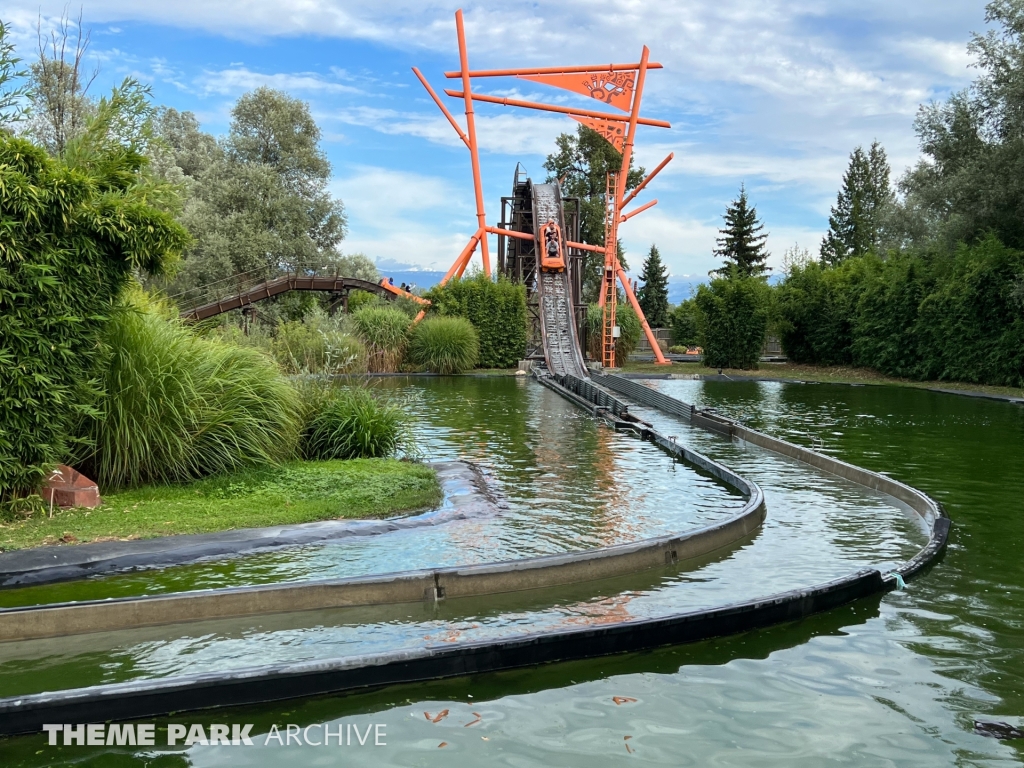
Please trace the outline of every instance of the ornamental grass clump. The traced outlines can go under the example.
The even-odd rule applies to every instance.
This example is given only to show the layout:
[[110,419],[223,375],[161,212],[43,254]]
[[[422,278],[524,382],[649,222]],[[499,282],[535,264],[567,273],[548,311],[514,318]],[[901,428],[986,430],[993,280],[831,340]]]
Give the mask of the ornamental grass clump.
[[304,393],[306,398],[307,418],[301,441],[302,456],[308,460],[320,460],[392,457],[407,443],[407,424],[405,414],[401,408],[361,386],[333,387],[309,385]]
[[425,367],[434,372],[445,375],[462,373],[475,367],[480,357],[479,335],[470,321],[460,317],[431,317],[418,324],[412,331],[409,346],[409,358],[414,364]]
[[288,374],[348,374],[365,372],[367,364],[366,350],[360,340],[351,335],[341,332],[331,320],[315,314],[303,321],[291,321],[279,325],[271,344],[271,353]]
[[114,489],[154,482],[177,482],[249,466],[279,463],[295,455],[301,412],[298,394],[271,359],[257,349],[241,347],[196,334],[140,292],[131,292],[124,305],[113,314],[103,333],[104,359],[101,366],[103,395],[94,414],[83,419],[77,433],[86,446],[75,459],[85,473],[107,488]]
[[406,314],[396,309],[378,306],[370,306],[352,314],[352,323],[357,335],[365,346],[367,355],[367,370],[372,373],[396,372],[403,361],[407,345],[410,320]]

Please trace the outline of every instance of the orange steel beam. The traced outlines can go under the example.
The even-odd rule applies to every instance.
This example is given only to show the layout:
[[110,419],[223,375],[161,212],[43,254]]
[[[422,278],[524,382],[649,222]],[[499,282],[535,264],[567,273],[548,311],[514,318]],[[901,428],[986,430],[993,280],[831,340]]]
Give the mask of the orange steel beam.
[[470,148],[470,142],[468,137],[448,110],[425,78],[417,68],[412,66],[412,70],[426,90],[448,120],[466,146]]
[[464,270],[465,266],[462,262],[468,262],[481,238],[481,234],[479,230],[470,239],[467,245],[457,258],[439,284],[444,285],[457,272],[461,277],[460,264]]
[[415,295],[408,291],[406,291],[389,283],[387,278],[382,278],[379,284],[381,287],[397,296],[410,299],[420,304],[429,306],[431,302],[421,297]]
[[[472,71],[468,73],[469,77],[487,77],[529,75],[583,73],[591,72],[598,73],[612,71],[622,71],[635,70],[639,68],[639,63],[633,64],[603,64],[562,67],[484,70]],[[462,78],[462,71],[446,71],[445,76],[450,79]],[[648,69],[661,69],[662,65],[656,62],[648,62]]]
[[652,207],[658,203],[658,199],[655,199],[626,214],[621,215],[620,219],[620,223],[624,222],[636,215]]
[[455,14],[463,89],[473,177],[476,201],[478,224],[478,236],[480,242],[484,273],[490,278],[490,261],[486,229],[486,223],[475,121],[471,88],[467,50],[462,9],[458,9]]
[[628,277],[620,265],[617,265],[618,276],[628,299],[634,310],[641,322],[645,334],[651,346],[658,365],[670,365],[671,361],[667,360],[662,353],[656,339],[642,310],[634,294]]
[[529,240],[534,240],[535,238],[534,234],[529,234],[512,230],[504,229],[497,227],[488,226],[486,228],[487,232],[498,235],[504,236],[508,236],[520,239]]
[[[513,106],[565,114],[576,116],[597,118],[621,122],[629,122],[630,118],[626,116],[584,109],[557,106],[502,97],[497,97],[481,94],[471,94],[472,100],[509,106]],[[671,128],[671,124],[667,121],[645,118],[638,118],[637,122],[643,125],[666,128]],[[445,90],[446,95],[455,98],[465,98],[465,91]]]
[[674,157],[674,153],[670,153],[643,181],[626,196],[622,203],[623,207],[629,203]]
[[603,246],[599,246],[576,242],[571,241],[567,241],[567,246],[571,248],[600,253],[605,253],[607,249]]

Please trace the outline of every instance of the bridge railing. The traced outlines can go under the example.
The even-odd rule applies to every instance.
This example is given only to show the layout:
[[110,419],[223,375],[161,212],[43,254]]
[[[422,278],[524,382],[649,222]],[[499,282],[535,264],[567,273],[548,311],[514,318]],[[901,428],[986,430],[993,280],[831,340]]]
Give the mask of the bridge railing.
[[338,267],[332,264],[310,262],[290,265],[267,265],[245,272],[235,274],[217,281],[171,295],[168,298],[175,303],[181,313],[185,314],[198,308],[221,300],[244,294],[266,283],[283,278],[304,277],[341,277]]

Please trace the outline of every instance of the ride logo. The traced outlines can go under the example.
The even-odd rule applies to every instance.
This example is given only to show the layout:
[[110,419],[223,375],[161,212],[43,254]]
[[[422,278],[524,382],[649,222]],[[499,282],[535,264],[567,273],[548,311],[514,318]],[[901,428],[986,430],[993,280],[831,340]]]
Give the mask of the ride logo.
[[[112,724],[43,724],[42,731],[48,735],[48,746],[157,746],[160,741],[169,746],[257,746],[250,733],[255,724],[187,724],[171,723],[166,725],[166,739],[158,738],[157,725],[150,723]],[[364,730],[360,725],[351,723],[317,723],[304,726],[289,723],[284,726],[272,725],[262,741],[262,746],[386,746],[386,724],[367,723]]]

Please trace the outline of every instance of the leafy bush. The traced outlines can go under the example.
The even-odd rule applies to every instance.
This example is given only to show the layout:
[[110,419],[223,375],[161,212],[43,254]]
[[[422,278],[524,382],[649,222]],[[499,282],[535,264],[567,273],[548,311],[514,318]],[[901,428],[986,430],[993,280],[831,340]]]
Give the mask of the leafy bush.
[[83,419],[77,431],[93,448],[76,456],[83,471],[105,487],[116,488],[151,482],[176,482],[252,465],[276,463],[290,458],[295,452],[300,412],[297,393],[269,358],[255,349],[239,347],[213,338],[201,337],[139,292],[132,292],[126,304],[114,312],[104,331],[103,396],[98,405],[98,413]]
[[353,313],[352,322],[357,334],[366,347],[368,371],[376,373],[397,371],[402,362],[406,349],[410,321],[407,315],[399,310],[383,306],[371,306]]
[[319,460],[390,457],[396,454],[406,440],[407,428],[405,415],[402,409],[382,399],[365,387],[319,387],[313,385],[307,389],[307,419],[301,440],[302,455],[309,460]]
[[[616,365],[619,366],[628,360],[630,354],[635,350],[643,331],[639,318],[630,305],[616,302],[616,323],[620,329],[620,335],[616,342]],[[601,345],[603,314],[602,308],[596,304],[588,305],[587,320],[588,331],[587,336],[589,354],[596,360],[602,360]]]
[[669,320],[672,332],[673,344],[683,347],[697,345],[699,341],[699,315],[694,299],[689,299],[680,303],[669,315]]
[[718,368],[756,368],[764,342],[768,324],[771,296],[769,288],[763,280],[755,277],[742,277],[734,275],[728,278],[715,278],[707,285],[700,285],[694,301],[700,314],[701,345],[704,349],[703,361],[706,366]]
[[[90,412],[99,392],[95,369],[99,334],[111,309],[133,272],[160,274],[188,241],[188,234],[169,215],[151,206],[150,190],[142,175],[145,159],[136,149],[93,136],[102,148],[91,155],[88,146],[68,147],[78,166],[72,167],[25,141],[0,131],[0,420],[0,509],[37,488],[49,466],[66,459],[70,448],[67,437],[75,420]],[[89,134],[76,141],[88,142]]]
[[949,271],[936,281],[935,287],[920,303],[916,337],[920,348],[921,368],[915,373],[920,377],[1024,387],[1024,253],[1004,247],[994,236],[971,248],[961,246]]
[[473,368],[479,360],[480,352],[479,337],[477,331],[469,321],[460,317],[435,317],[424,319],[412,331],[409,349],[409,357],[414,364],[424,366],[430,370],[440,374],[457,374]]
[[1024,253],[1004,247],[994,236],[972,246],[961,245],[952,257],[893,253],[884,261],[873,255],[848,259],[836,268],[825,268],[813,263],[793,270],[778,288],[778,324],[784,352],[796,362],[827,364],[851,364],[873,368],[887,374],[918,379],[944,379],[1009,386],[1024,386]]
[[514,284],[503,278],[493,281],[481,272],[462,279],[454,279],[442,286],[435,286],[424,295],[432,302],[432,312],[444,316],[464,317],[471,322],[479,334],[480,354],[479,366],[487,368],[512,368],[525,354],[527,339],[526,290],[524,285]]
[[784,352],[793,362],[828,365],[849,365],[853,363],[853,331],[859,299],[863,289],[867,272],[880,268],[879,260],[872,258],[846,260],[835,268],[826,268],[817,262],[794,266],[785,279],[776,289],[777,329]]
[[384,303],[380,296],[374,293],[357,289],[350,291],[347,303],[348,311],[354,313],[361,309],[378,306]]

